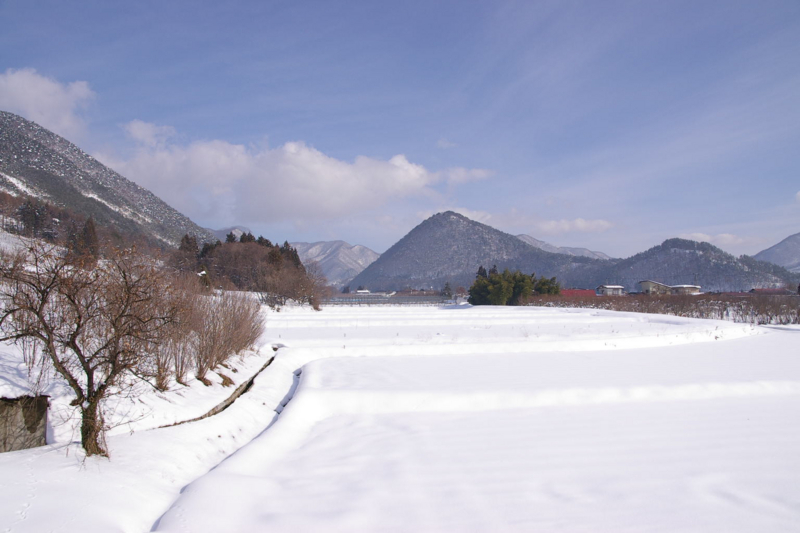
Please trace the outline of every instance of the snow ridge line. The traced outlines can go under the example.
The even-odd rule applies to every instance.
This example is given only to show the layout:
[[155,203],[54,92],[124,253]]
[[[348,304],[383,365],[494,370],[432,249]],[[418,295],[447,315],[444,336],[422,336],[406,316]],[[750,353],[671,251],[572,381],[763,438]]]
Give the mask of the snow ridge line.
[[314,405],[313,411],[321,418],[334,414],[373,414],[407,412],[434,412],[487,411],[522,408],[527,408],[678,401],[694,401],[730,398],[783,396],[800,395],[800,381],[755,381],[732,383],[701,383],[666,386],[659,385],[628,387],[575,388],[542,390],[535,392],[520,391],[453,393],[406,391],[349,390],[333,390],[308,386],[303,388],[300,397],[308,408]]
[[238,398],[252,387],[254,380],[275,360],[274,354],[264,365],[247,380],[238,386],[231,395],[206,413],[200,416],[190,419],[161,426],[153,429],[158,429],[176,426],[192,422],[196,422],[220,413],[226,409],[235,402]]

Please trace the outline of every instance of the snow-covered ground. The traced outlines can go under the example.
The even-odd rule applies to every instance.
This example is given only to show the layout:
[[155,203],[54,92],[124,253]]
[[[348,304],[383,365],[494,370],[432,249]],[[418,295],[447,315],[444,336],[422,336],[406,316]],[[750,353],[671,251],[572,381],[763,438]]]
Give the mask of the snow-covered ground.
[[[452,308],[363,308],[289,309],[269,314],[261,354],[244,360],[237,379],[241,381],[271,354],[270,343],[282,344],[274,363],[257,378],[254,387],[225,412],[204,421],[151,431],[166,419],[195,416],[205,410],[167,394],[156,402],[150,394],[139,403],[159,412],[159,419],[138,415],[137,432],[118,432],[108,438],[112,459],[84,458],[75,445],[57,445],[0,455],[0,531],[497,531],[800,531],[800,356],[797,349],[800,327],[760,328],[724,322],[590,310],[466,307]],[[196,386],[198,395],[230,393],[230,388]],[[12,349],[0,369],[11,368]]]

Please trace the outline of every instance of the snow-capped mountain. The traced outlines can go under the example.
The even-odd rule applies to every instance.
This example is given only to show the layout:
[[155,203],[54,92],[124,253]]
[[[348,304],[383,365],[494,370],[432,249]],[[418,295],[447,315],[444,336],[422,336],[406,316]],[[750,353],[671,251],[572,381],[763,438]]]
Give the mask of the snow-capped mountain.
[[0,189],[10,194],[31,196],[94,218],[96,222],[123,234],[145,236],[176,247],[184,234],[195,235],[201,243],[217,240],[210,231],[200,227],[145,188],[141,187],[99,162],[72,143],[35,123],[13,114],[0,111]]
[[767,261],[781,266],[792,272],[800,273],[800,232],[788,237],[777,244],[756,254],[754,257],[761,261]]
[[378,258],[380,254],[362,245],[351,245],[344,241],[338,240],[336,241],[324,241],[312,243],[298,242],[289,243],[297,250],[302,263],[316,262],[319,266],[331,285],[344,286],[357,275]]
[[593,251],[586,248],[574,247],[559,247],[525,234],[517,235],[518,238],[535,247],[551,253],[557,253],[576,256],[588,257],[594,259],[608,260],[612,258],[603,252]]
[[234,226],[216,230],[210,230],[219,241],[225,242],[228,234],[233,233],[237,240],[240,239],[243,234],[252,233],[250,229],[246,227],[242,226]]

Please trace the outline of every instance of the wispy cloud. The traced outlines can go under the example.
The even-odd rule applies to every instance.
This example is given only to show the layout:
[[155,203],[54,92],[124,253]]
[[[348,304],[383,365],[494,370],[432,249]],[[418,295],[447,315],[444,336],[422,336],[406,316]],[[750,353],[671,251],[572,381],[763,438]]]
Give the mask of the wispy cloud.
[[147,147],[163,147],[170,138],[174,136],[176,132],[174,128],[170,126],[160,126],[136,119],[126,124],[122,127],[133,140]]
[[25,68],[20,70],[8,69],[0,75],[0,109],[16,113],[45,127],[61,135],[74,140],[82,135],[84,128],[84,123],[77,112],[96,96],[86,81],[78,81],[63,83],[40,74],[33,68]]
[[437,142],[437,147],[441,149],[448,149],[453,148],[457,146],[457,144],[450,141],[445,138],[440,138]]
[[796,200],[799,204],[800,202],[800,191],[798,191],[798,193],[796,195]]

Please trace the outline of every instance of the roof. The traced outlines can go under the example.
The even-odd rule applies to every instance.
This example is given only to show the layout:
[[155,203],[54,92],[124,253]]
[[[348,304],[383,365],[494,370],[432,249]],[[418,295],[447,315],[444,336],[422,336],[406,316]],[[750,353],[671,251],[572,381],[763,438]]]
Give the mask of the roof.
[[618,285],[600,285],[598,288],[620,289],[624,289],[624,286]]

